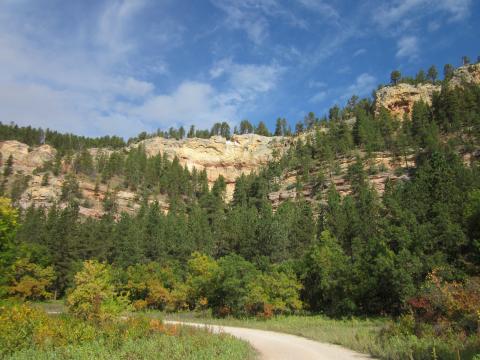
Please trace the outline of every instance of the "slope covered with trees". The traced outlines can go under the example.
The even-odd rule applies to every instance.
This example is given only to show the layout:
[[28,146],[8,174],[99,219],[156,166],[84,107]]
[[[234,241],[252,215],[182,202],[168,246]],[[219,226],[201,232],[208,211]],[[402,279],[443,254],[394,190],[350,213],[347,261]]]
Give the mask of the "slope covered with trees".
[[[105,262],[115,270],[111,280],[119,293],[125,291],[136,308],[212,310],[217,315],[254,315],[268,317],[274,314],[293,313],[301,309],[337,316],[390,315],[401,319],[398,326],[387,331],[385,336],[410,337],[429,337],[452,343],[452,351],[479,348],[480,260],[480,85],[464,84],[458,87],[445,86],[433,98],[430,106],[422,101],[415,103],[410,117],[394,118],[384,109],[376,113],[373,100],[352,97],[344,108],[332,108],[328,119],[317,119],[313,113],[308,115],[293,146],[258,173],[238,178],[231,203],[225,203],[225,184],[221,176],[209,190],[204,175],[192,172],[161,156],[147,158],[141,146],[125,155],[119,151],[93,161],[86,152],[75,158],[73,167],[78,174],[96,173],[99,180],[107,183],[115,178],[126,187],[138,191],[141,207],[137,213],[117,213],[114,193],[105,200],[106,215],[99,219],[79,217],[75,180],[65,189],[64,206],[28,209],[17,217],[6,201],[2,201],[0,230],[10,234],[2,238],[2,293],[32,299],[63,296],[74,283],[74,276],[86,259]],[[402,181],[386,181],[383,194],[378,193],[368,179],[370,161],[378,152],[387,153],[398,173],[405,175]],[[274,211],[268,195],[278,189],[285,174],[295,174],[295,200],[282,202]],[[348,157],[353,159],[343,174],[351,190],[344,196],[339,195],[332,178],[343,171],[338,162]],[[171,208],[165,214],[157,202],[148,200],[151,192],[166,193]],[[280,119],[275,134],[284,135],[291,132]],[[305,186],[315,191],[306,199],[302,191]],[[240,131],[250,131],[248,124],[242,122]],[[19,287],[26,273],[31,281]],[[430,81],[436,81],[433,69],[429,74]]]

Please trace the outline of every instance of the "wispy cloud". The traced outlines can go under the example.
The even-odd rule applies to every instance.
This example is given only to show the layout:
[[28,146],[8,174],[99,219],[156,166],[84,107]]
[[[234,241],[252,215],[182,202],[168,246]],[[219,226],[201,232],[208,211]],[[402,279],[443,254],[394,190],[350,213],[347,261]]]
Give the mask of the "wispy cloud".
[[340,17],[340,15],[336,8],[326,2],[322,0],[296,0],[301,4],[308,9],[316,12],[323,17],[332,21],[337,21]]
[[211,0],[213,5],[220,9],[226,14],[226,18],[223,23],[225,27],[244,31],[252,42],[257,45],[261,44],[268,38],[270,31],[270,19],[275,18],[287,23],[294,27],[305,28],[308,26],[305,20],[297,16],[275,0]]
[[[416,19],[420,18],[426,14],[431,14],[435,12],[442,12],[449,15],[449,21],[455,21],[462,20],[470,14],[471,0],[398,0],[392,3],[388,3],[384,5],[375,13],[374,18],[376,22],[385,28],[391,26],[404,22],[405,24],[409,24]],[[405,23],[406,18],[408,21]]]
[[145,6],[147,0],[117,0],[106,4],[99,18],[97,30],[97,40],[99,45],[108,47],[106,48],[115,55],[119,55],[133,49],[134,45],[126,36],[131,19]]
[[323,88],[327,86],[327,83],[322,81],[310,80],[308,83],[308,87],[311,88]]
[[353,95],[362,96],[367,94],[373,90],[377,83],[377,79],[373,76],[367,73],[362,73],[356,78],[355,82],[348,87],[345,96],[349,97]]
[[419,42],[417,36],[404,36],[398,40],[397,45],[397,49],[396,56],[399,58],[407,58],[410,60],[414,60],[418,57],[419,53]]
[[328,93],[326,92],[328,91],[321,91],[312,96],[309,100],[310,103],[320,103],[326,99]]
[[353,53],[354,58],[355,57],[356,57],[366,53],[366,49],[362,48],[361,48],[357,50]]
[[285,70],[284,67],[274,63],[268,65],[262,64],[241,64],[235,63],[230,57],[216,62],[210,71],[211,78],[217,78],[226,75],[232,87],[245,90],[245,91],[262,92],[269,91],[274,87],[278,80]]

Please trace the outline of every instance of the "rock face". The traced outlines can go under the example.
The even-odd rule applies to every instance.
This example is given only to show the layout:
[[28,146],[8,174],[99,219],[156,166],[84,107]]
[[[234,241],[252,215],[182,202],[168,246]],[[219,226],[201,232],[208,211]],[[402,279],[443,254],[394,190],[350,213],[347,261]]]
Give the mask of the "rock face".
[[382,88],[376,92],[376,112],[378,113],[382,107],[386,108],[394,116],[400,119],[402,119],[405,113],[410,116],[415,101],[423,101],[431,105],[431,100],[433,93],[441,90],[441,86],[430,84],[424,84],[412,85],[403,83],[393,86],[387,86]]
[[[383,106],[392,114],[402,120],[405,113],[410,116],[414,102],[422,100],[430,105],[433,93],[441,91],[441,86],[427,83],[414,85],[402,83],[392,86],[386,86],[378,90],[375,95],[376,99],[375,105],[377,114]],[[458,68],[454,71],[453,76],[448,83],[448,86],[453,87],[461,86],[466,83],[480,84],[480,63],[463,66]]]
[[18,170],[29,172],[38,167],[42,166],[45,162],[54,160],[57,151],[49,145],[44,145],[31,149],[26,144],[13,140],[0,142],[0,153],[2,156],[2,163],[5,163],[10,155],[12,155],[13,161],[13,171],[20,171]]
[[[280,154],[287,149],[292,140],[280,137],[267,137],[251,134],[234,136],[230,140],[220,137],[213,137],[209,139],[200,139],[196,138],[180,140],[161,138],[157,137],[145,140],[132,146],[143,145],[148,156],[153,156],[160,153],[172,159],[176,156],[182,165],[190,169],[205,170],[211,185],[222,174],[227,184],[227,199],[231,199],[236,178],[242,174],[248,174],[257,170],[271,160],[276,150]],[[49,172],[48,184],[42,184],[44,171],[39,170],[46,162],[55,160],[56,150],[48,145],[31,148],[27,145],[16,141],[0,141],[1,167],[5,163],[9,156],[13,157],[12,175],[7,182],[11,185],[19,174],[28,179],[28,186],[18,201],[18,205],[23,208],[27,208],[31,205],[49,207],[54,203],[60,201],[62,185],[69,167],[64,165],[60,175],[56,176]],[[100,217],[103,213],[102,201],[109,191],[107,185],[101,184],[95,193],[95,180],[78,173],[77,177],[82,195],[80,206],[80,213],[85,216],[92,217]],[[137,194],[127,190],[121,190],[114,193],[119,211],[135,212],[139,207]],[[169,205],[165,195],[158,195],[153,201],[157,200],[164,211],[168,211]],[[100,153],[108,154],[113,151],[106,149],[89,149],[94,158]]]
[[208,179],[211,184],[222,174],[227,184],[227,199],[233,194],[235,179],[242,174],[248,174],[258,169],[272,159],[275,149],[280,155],[289,145],[289,140],[282,137],[268,137],[252,134],[246,135],[234,135],[230,140],[217,136],[207,139],[194,138],[181,140],[167,139],[157,137],[145,140],[133,146],[143,145],[148,156],[153,156],[160,153],[166,155],[171,160],[176,156],[182,166],[186,166],[190,171],[194,168],[200,171],[206,170]]
[[464,83],[469,83],[480,84],[480,63],[460,67],[455,70],[452,78],[449,83],[449,85],[454,87],[456,86],[460,86]]

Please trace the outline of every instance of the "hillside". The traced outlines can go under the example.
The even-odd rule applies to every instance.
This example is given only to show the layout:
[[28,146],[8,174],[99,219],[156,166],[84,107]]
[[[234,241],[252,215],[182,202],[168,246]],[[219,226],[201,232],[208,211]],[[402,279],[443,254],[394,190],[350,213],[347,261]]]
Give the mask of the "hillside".
[[[99,168],[102,162],[114,153],[125,155],[133,149],[142,148],[148,158],[159,155],[171,161],[175,160],[183,168],[200,173],[205,172],[207,182],[210,188],[221,175],[226,186],[224,198],[227,202],[232,199],[236,179],[242,174],[257,173],[274,158],[278,159],[300,140],[312,141],[317,130],[324,134],[330,128],[324,123],[319,123],[313,128],[294,137],[276,136],[270,137],[253,134],[234,135],[228,140],[220,136],[213,136],[207,139],[195,138],[178,139],[158,137],[148,138],[120,148],[118,139],[112,138],[117,149],[88,147],[87,171],[81,171],[76,163],[81,153],[60,154],[52,145],[29,146],[16,140],[0,141],[0,166],[4,167],[8,159],[12,155],[11,175],[4,182],[5,192],[13,192],[13,198],[20,207],[25,209],[32,205],[49,207],[55,203],[62,202],[62,188],[69,173],[75,173],[79,188],[81,215],[100,218],[105,212],[104,201],[114,194],[118,212],[126,211],[131,213],[139,209],[142,196],[134,186],[125,186],[124,174],[120,172],[106,180]],[[386,109],[392,117],[402,121],[405,114],[410,118],[415,102],[421,101],[432,106],[434,93],[440,94],[442,88],[449,89],[460,87],[464,84],[480,84],[480,63],[457,68],[449,81],[435,84],[425,83],[415,84],[403,83],[382,87],[376,92],[374,105],[375,113],[378,117],[382,109]],[[369,180],[381,194],[388,179],[393,181],[409,179],[405,170],[414,166],[413,152],[409,149],[409,155],[400,160],[397,154],[384,150],[371,153],[366,168]],[[281,173],[268,197],[276,209],[282,201],[298,198],[299,194],[311,202],[319,200],[317,183],[308,180],[301,188],[296,186],[298,174],[296,168]],[[343,196],[350,192],[350,184],[345,175],[348,167],[355,160],[355,153],[336,155],[332,168],[321,187],[322,193],[333,183]],[[157,201],[165,212],[169,207],[168,194],[164,191],[149,191],[148,202]],[[326,166],[316,162],[309,171],[308,179],[316,179],[320,168]],[[356,118],[345,111],[342,121],[351,128],[355,126]],[[356,153],[365,156],[365,148],[357,148]],[[55,162],[57,170],[52,172],[52,166]],[[464,157],[468,162],[471,152]]]
[[[327,120],[309,113],[292,134],[284,119],[278,119],[274,137],[264,126],[241,122],[239,134],[229,135],[228,124],[216,124],[211,131],[201,131],[203,139],[172,128],[161,136],[143,133],[125,143],[110,137],[96,139],[0,124],[2,168],[0,207],[1,222],[0,295],[36,300],[66,297],[72,311],[84,312],[74,304],[85,277],[94,271],[108,286],[108,296],[141,311],[145,309],[168,311],[194,310],[220,317],[227,316],[267,318],[304,311],[334,316],[391,317],[358,347],[389,360],[409,358],[470,358],[480,349],[478,316],[480,297],[480,87],[477,81],[478,64],[459,68],[446,80],[429,82],[408,78],[396,78],[397,84],[380,87],[373,99],[352,96],[344,108],[332,107]],[[97,304],[97,295],[94,291],[91,304]],[[426,90],[433,86],[439,88],[431,94]]]

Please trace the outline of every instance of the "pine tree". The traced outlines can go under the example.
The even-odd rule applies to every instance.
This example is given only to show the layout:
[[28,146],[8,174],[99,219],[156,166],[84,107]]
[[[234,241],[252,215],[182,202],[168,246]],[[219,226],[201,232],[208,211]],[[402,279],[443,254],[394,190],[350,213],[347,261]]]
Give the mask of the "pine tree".
[[3,176],[6,178],[10,176],[12,174],[13,170],[13,156],[14,155],[10,154],[4,166]]
[[448,80],[447,81],[451,79],[453,75],[454,71],[454,69],[453,65],[449,64],[445,64],[444,67],[443,74],[444,72],[444,80]]
[[392,85],[393,84],[396,85],[401,78],[401,73],[397,70],[393,70],[395,71],[392,71],[390,76]]
[[260,121],[258,125],[255,129],[255,134],[265,136],[270,136],[268,129],[263,121]]
[[437,79],[438,73],[437,69],[436,69],[435,65],[432,65],[428,70],[427,77],[431,80],[434,85],[436,80]]

